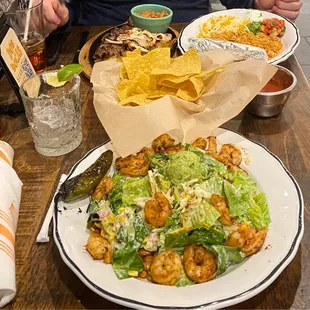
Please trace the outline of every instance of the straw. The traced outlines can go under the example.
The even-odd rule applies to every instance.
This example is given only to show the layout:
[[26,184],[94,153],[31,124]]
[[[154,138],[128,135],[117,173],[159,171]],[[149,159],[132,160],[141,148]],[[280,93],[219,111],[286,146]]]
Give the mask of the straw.
[[28,37],[29,25],[30,21],[30,17],[31,11],[33,0],[29,0],[29,4],[27,13],[26,17],[26,21],[24,35],[24,41],[27,41]]

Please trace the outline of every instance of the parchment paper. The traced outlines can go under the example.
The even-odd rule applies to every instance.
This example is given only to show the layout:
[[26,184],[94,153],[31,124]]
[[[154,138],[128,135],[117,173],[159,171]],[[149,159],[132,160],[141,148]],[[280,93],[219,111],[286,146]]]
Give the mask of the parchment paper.
[[138,151],[143,147],[150,144],[154,138],[164,133],[169,133],[178,142],[191,142],[199,136],[207,137],[208,133],[239,114],[258,93],[275,73],[277,69],[264,61],[251,59],[240,62],[234,62],[234,57],[228,51],[213,51],[200,53],[203,71],[216,65],[226,65],[226,70],[215,74],[205,81],[206,90],[202,97],[195,103],[182,100],[172,96],[166,96],[143,106],[129,107],[119,105],[116,88],[120,80],[119,75],[121,63],[116,61],[104,61],[95,64],[91,76],[94,93],[94,107],[101,122],[111,139],[115,149],[122,157]]

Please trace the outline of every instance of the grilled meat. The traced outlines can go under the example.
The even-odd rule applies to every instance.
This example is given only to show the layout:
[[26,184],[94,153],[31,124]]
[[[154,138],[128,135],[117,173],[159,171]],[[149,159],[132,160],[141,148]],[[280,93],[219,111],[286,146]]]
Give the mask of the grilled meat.
[[136,27],[133,27],[127,24],[120,27],[116,27],[112,29],[108,36],[102,37],[102,42],[98,48],[97,48],[93,57],[94,61],[106,60],[111,57],[119,57],[123,55],[126,51],[131,51],[137,48],[141,49],[142,53],[146,53],[151,50],[157,47],[162,43],[166,43],[172,42],[172,34],[153,33]]

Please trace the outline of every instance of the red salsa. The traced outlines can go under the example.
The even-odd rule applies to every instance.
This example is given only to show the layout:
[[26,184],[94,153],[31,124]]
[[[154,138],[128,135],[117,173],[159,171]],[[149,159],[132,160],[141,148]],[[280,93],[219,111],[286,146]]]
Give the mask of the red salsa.
[[292,84],[287,80],[279,80],[274,77],[262,88],[261,92],[276,92],[281,91],[289,87]]

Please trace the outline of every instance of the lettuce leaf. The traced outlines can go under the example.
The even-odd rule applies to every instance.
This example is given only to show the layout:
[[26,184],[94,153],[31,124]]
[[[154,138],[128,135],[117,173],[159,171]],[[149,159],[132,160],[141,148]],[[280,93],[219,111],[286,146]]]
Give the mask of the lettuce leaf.
[[136,198],[151,197],[151,189],[148,176],[143,178],[133,179],[132,179],[128,181],[123,185],[123,189],[122,202],[126,205],[133,205],[136,203],[134,202]]
[[226,177],[232,182],[224,181],[224,189],[225,195],[228,200],[230,212],[231,216],[237,216],[241,218],[246,217],[248,209],[250,208],[252,204],[251,200],[257,193],[257,189],[256,184],[246,173],[242,171],[232,172],[227,173]]
[[248,195],[252,197],[256,195],[257,193],[257,186],[255,181],[250,178],[248,174],[242,171],[235,171],[233,172],[231,171],[227,174],[230,181],[231,181],[234,186],[240,188],[243,193],[247,193]]
[[125,247],[114,252],[113,259],[112,263],[113,269],[118,279],[125,279],[130,277],[131,276],[127,273],[130,271],[134,271],[138,273],[143,270],[144,267],[143,262],[138,253],[137,250],[132,248],[129,245]]
[[199,156],[202,162],[207,166],[208,172],[208,178],[209,178],[216,175],[222,175],[226,173],[227,171],[227,169],[225,165],[218,161],[210,155],[206,154],[195,148],[191,146],[188,146],[187,149],[188,150],[194,153]]
[[225,195],[228,201],[230,214],[232,216],[244,217],[246,214],[251,205],[250,200],[250,196],[246,193],[243,192],[242,189],[234,186],[228,182],[224,182],[224,187]]
[[246,26],[250,32],[254,33],[255,34],[259,33],[260,31],[261,33],[260,27],[262,23],[259,21],[254,21],[252,22],[247,24]]
[[149,157],[150,162],[151,164],[151,168],[154,169],[158,169],[156,170],[161,171],[164,167],[167,162],[170,158],[168,155],[162,153],[158,153]]
[[176,285],[178,287],[183,287],[191,285],[195,283],[196,282],[194,282],[188,278],[184,270],[184,267],[183,270],[182,270],[180,278]]
[[167,233],[165,236],[164,248],[182,248],[188,245],[193,244],[208,244],[206,243],[215,244],[222,244],[224,241],[225,234],[223,231],[214,228],[206,229],[203,228],[188,232],[185,231],[177,233]]
[[230,173],[229,178],[232,183],[225,181],[224,184],[224,191],[228,201],[231,216],[238,216],[240,221],[247,221],[251,223],[257,230],[268,227],[270,220],[269,211],[265,193],[257,194],[257,188],[256,184],[246,173],[242,172],[233,172],[235,173]]
[[167,193],[171,186],[171,182],[168,180],[163,176],[159,174],[157,175],[156,175],[155,179],[160,189],[165,193]]
[[133,206],[135,205],[134,200],[141,197],[151,197],[151,190],[149,182],[148,177],[140,178],[130,178],[118,173],[113,176],[114,185],[115,184],[108,198],[110,203],[110,207],[115,215],[120,207]]
[[200,184],[199,183],[199,187],[205,191],[211,194],[217,194],[221,196],[224,196],[224,181],[221,177],[217,176],[212,176],[211,178]]
[[117,173],[112,177],[114,185],[113,188],[108,197],[108,199],[110,203],[110,207],[111,207],[113,213],[116,214],[118,210],[122,205],[122,198],[123,192],[122,188],[126,181],[127,181],[127,177],[119,173]]
[[143,262],[137,252],[141,245],[144,239],[148,232],[143,219],[142,215],[139,213],[135,215],[133,223],[128,229],[132,232],[132,227],[134,230],[134,235],[132,238],[132,233],[123,233],[123,245],[118,246],[114,248],[114,253],[112,263],[114,271],[118,278],[121,279],[129,278],[130,276],[128,272],[133,272],[131,271],[139,272],[143,270]]
[[205,201],[202,201],[199,206],[188,211],[182,215],[183,219],[183,226],[185,227],[194,228],[211,227],[216,221],[220,216],[220,213],[211,205]]
[[244,260],[244,258],[241,254],[238,248],[236,248],[220,245],[210,245],[204,244],[205,247],[212,252],[217,256],[217,275],[219,275],[223,273],[227,270],[229,266],[240,263]]
[[266,195],[263,193],[261,193],[254,197],[254,200],[252,205],[249,209],[247,213],[248,220],[251,222],[254,227],[258,230],[265,228],[267,228],[271,221],[270,218],[268,206],[266,198]]

